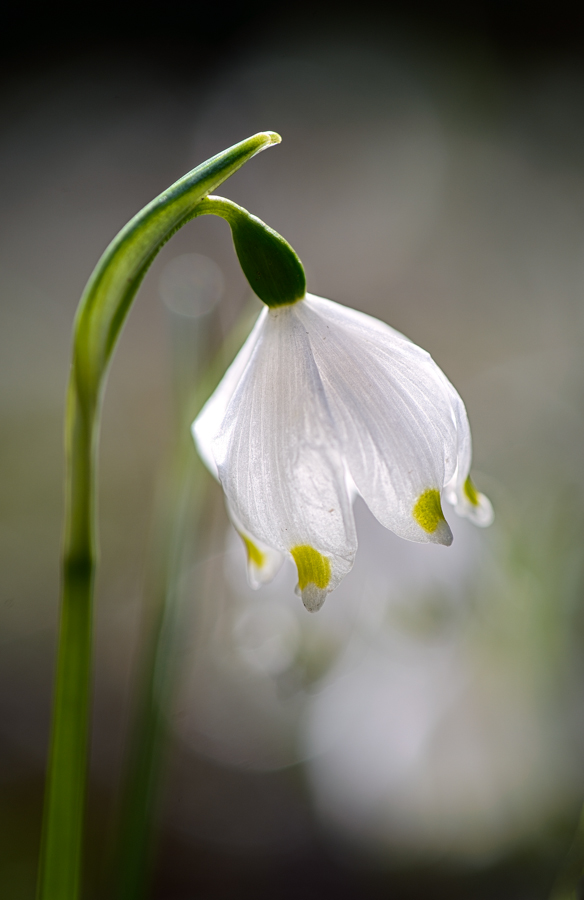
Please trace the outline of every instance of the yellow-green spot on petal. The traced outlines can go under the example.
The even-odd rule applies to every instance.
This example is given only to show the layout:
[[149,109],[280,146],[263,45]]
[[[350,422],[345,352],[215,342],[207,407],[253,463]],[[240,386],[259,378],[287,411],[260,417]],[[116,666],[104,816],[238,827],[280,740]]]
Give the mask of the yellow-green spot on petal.
[[470,474],[466,480],[464,484],[463,490],[466,497],[473,506],[479,506],[479,496],[475,486],[471,479]]
[[249,562],[252,563],[259,568],[262,568],[264,564],[266,556],[259,549],[249,538],[241,534],[242,539],[245,545]]
[[440,492],[436,489],[427,489],[419,497],[413,509],[413,516],[417,523],[428,533],[433,534],[441,523],[445,521],[441,505]]
[[309,584],[313,584],[318,588],[323,589],[327,587],[330,581],[331,573],[331,565],[329,559],[321,554],[315,549],[309,545],[299,545],[291,549],[291,553],[297,566],[298,571],[299,587],[302,592]]

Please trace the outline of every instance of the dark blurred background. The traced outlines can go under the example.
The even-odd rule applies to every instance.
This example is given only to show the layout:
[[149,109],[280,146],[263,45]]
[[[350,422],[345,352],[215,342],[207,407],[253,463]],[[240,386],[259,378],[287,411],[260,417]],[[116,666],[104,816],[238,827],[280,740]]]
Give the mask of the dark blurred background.
[[[108,240],[150,199],[205,158],[259,130],[278,130],[284,142],[246,165],[221,191],[266,220],[292,243],[305,264],[310,290],[381,317],[429,350],[465,398],[473,430],[477,483],[494,501],[497,523],[485,533],[455,520],[453,550],[400,543],[357,505],[360,551],[355,569],[316,617],[307,616],[293,592],[294,573],[286,568],[272,586],[253,594],[245,584],[243,552],[227,523],[219,490],[208,479],[202,535],[187,518],[186,553],[172,577],[180,599],[181,631],[152,852],[152,898],[292,898],[545,898],[570,842],[584,792],[584,558],[584,361],[584,37],[581,12],[570,2],[411,3],[401,6],[241,3],[12,4],[3,11],[0,172],[0,499],[0,895],[21,900],[34,896],[58,609],[63,463],[63,407],[73,315],[85,282]],[[93,751],[89,794],[85,897],[112,896],[117,812],[145,645],[165,488],[178,423],[207,361],[251,301],[223,222],[207,219],[192,222],[163,249],[144,282],[114,358],[105,401],[100,460],[101,567],[97,586]]]

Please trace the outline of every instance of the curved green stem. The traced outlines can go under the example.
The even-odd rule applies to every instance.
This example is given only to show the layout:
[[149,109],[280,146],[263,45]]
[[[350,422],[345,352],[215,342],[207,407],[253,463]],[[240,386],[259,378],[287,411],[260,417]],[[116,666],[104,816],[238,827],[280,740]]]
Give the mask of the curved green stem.
[[133,218],[106,249],[88,283],[79,305],[74,327],[72,367],[68,389],[65,432],[66,450],[66,494],[62,600],[50,751],[37,896],[41,900],[76,900],[79,893],[86,775],[87,771],[91,677],[91,639],[93,587],[96,558],[96,455],[101,397],[108,365],[126,315],[148,267],[164,243],[195,215],[198,203],[256,153],[281,140],[273,133],[264,131],[218,154],[177,181]]

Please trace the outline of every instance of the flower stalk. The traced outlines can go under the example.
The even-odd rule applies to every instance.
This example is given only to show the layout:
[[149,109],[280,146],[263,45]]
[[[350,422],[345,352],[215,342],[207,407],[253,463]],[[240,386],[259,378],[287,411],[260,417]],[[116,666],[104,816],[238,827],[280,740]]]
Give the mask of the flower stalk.
[[124,322],[140,284],[156,254],[173,234],[196,215],[201,200],[257,153],[280,140],[278,135],[265,131],[231,147],[195,168],[152,201],[124,227],[102,255],[81,298],[74,326],[72,363],[67,398],[65,432],[66,454],[66,496],[61,605],[53,711],[37,895],[38,900],[75,900],[79,895],[86,776],[88,763],[92,638],[92,613],[94,578],[97,555],[96,518],[96,456],[102,395],[108,366]]

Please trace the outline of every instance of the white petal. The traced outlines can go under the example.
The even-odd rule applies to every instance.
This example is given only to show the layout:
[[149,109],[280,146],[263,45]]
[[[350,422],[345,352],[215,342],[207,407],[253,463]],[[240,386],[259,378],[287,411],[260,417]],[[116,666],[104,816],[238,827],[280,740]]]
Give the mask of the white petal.
[[217,467],[211,448],[211,442],[220,429],[227,407],[252,354],[260,333],[264,326],[267,314],[267,308],[263,308],[250,334],[233,362],[226,372],[218,387],[203,408],[191,426],[192,434],[200,456],[211,473],[218,479]]
[[482,527],[487,527],[492,524],[494,517],[494,511],[491,503],[488,497],[482,493],[478,491],[472,482],[465,481],[462,492],[462,496],[459,496],[455,509],[458,515],[469,518],[476,525]]
[[282,553],[268,546],[247,530],[239,520],[233,509],[227,504],[228,513],[234,527],[242,539],[246,550],[248,582],[251,588],[256,589],[272,580],[280,569],[284,558]]
[[457,426],[458,443],[457,464],[456,472],[445,488],[445,497],[448,502],[453,505],[457,514],[470,519],[477,526],[486,527],[493,523],[494,513],[490,500],[476,489],[470,478],[470,470],[472,454],[472,444],[470,428],[465,406],[458,393],[450,382],[443,376],[450,395]]
[[428,354],[382,322],[327,300],[307,295],[306,300],[298,304],[298,315],[307,331],[340,439],[342,450],[357,488],[374,514],[384,526],[405,539],[449,544],[452,539],[450,529],[442,516],[439,502],[442,489],[454,475],[457,459],[457,427],[449,393],[444,384],[444,376]]
[[357,544],[353,516],[345,479],[345,469],[323,387],[307,335],[298,314],[301,304],[269,310],[244,373],[231,397],[220,431],[211,442],[211,448],[230,507],[243,527],[266,545],[291,554],[299,568],[299,585],[305,605],[311,610],[317,609],[352,566]]

